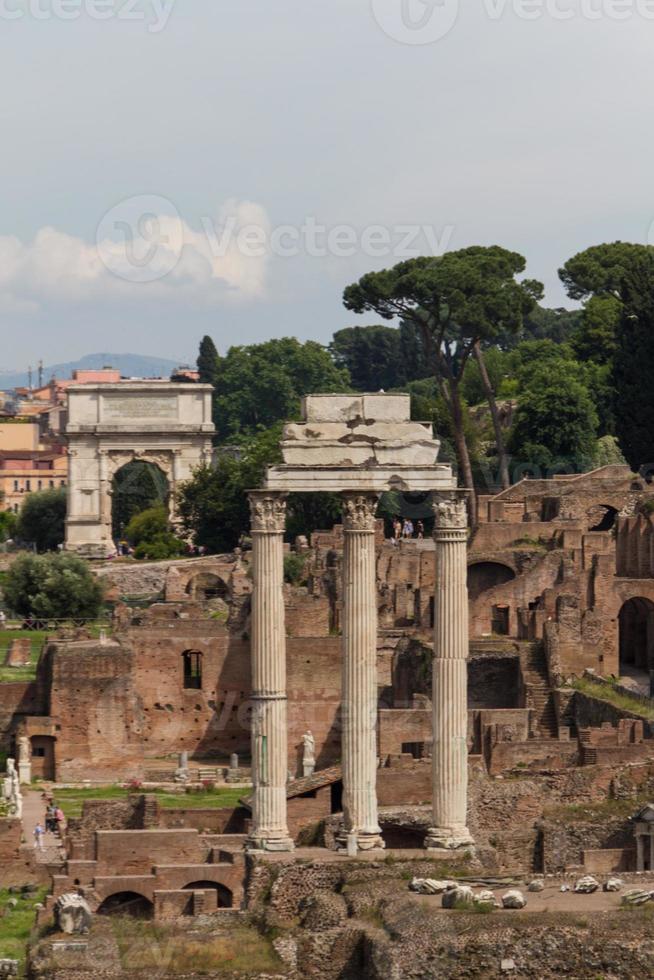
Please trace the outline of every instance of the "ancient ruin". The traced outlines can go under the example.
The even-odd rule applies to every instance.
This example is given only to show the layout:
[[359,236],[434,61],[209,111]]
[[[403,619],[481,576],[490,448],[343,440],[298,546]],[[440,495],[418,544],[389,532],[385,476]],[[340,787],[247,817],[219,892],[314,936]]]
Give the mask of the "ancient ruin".
[[112,481],[116,473],[136,458],[157,467],[168,481],[172,506],[175,488],[190,477],[194,468],[212,459],[211,386],[165,382],[122,382],[72,385],[68,389],[68,421],[66,432],[69,447],[68,510],[66,525],[66,549],[91,558],[104,558],[114,553],[111,512]]

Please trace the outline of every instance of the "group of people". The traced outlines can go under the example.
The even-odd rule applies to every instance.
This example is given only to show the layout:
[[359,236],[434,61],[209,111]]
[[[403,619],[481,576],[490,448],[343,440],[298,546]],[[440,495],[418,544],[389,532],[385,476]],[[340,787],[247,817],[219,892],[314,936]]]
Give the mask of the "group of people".
[[45,833],[50,832],[54,834],[62,840],[66,823],[64,813],[51,796],[43,794],[43,799],[46,804],[45,817],[43,822],[38,821],[33,832],[35,849],[39,850],[43,850]]
[[410,539],[415,538],[420,539],[424,539],[425,528],[422,520],[417,520],[415,526],[410,518],[406,518],[402,521],[399,517],[395,517],[393,521],[393,539],[394,543],[398,543],[402,539]]

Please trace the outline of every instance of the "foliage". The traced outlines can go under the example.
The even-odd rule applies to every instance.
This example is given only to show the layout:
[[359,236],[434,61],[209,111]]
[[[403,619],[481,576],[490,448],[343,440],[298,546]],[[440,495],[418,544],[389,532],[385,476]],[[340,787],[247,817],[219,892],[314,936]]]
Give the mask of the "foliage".
[[8,571],[3,589],[6,602],[13,612],[20,616],[42,619],[94,619],[100,611],[103,603],[103,589],[101,583],[92,573],[87,563],[74,555],[62,553],[51,555],[21,555],[12,564]]
[[[197,469],[192,478],[180,488],[177,502],[179,515],[186,533],[192,535],[195,545],[204,546],[211,554],[233,550],[249,527],[250,519],[247,491],[260,486],[267,467],[281,461],[281,423],[248,440],[237,452],[219,452],[214,466],[204,466]],[[340,502],[337,495],[321,494],[295,494],[288,500],[287,533],[291,539],[298,535],[308,535],[316,529],[331,528],[341,513]]]
[[293,338],[282,338],[251,346],[230,348],[225,357],[218,357],[215,376],[214,417],[219,442],[231,441],[241,443],[279,422],[299,418],[301,397],[310,393],[344,392],[350,390],[350,377],[345,369],[337,367],[326,348],[313,341],[302,343]]
[[183,542],[175,536],[169,523],[168,513],[163,506],[159,505],[143,511],[132,518],[125,530],[125,537],[135,546],[135,558],[140,559],[161,560],[175,557],[184,553],[185,547]]
[[293,585],[300,585],[305,579],[305,575],[306,555],[295,553],[284,555],[284,581]]
[[[464,432],[464,408],[460,387],[468,361],[473,355],[483,362],[482,346],[494,343],[507,334],[517,334],[523,329],[524,319],[542,293],[542,285],[534,281],[515,279],[525,270],[525,260],[520,254],[495,246],[488,248],[475,246],[438,257],[423,257],[404,261],[390,269],[368,273],[344,291],[344,304],[347,309],[360,313],[372,311],[387,321],[397,317],[414,326],[419,333],[428,362],[451,417],[454,440],[463,480],[472,486],[470,455]],[[495,422],[497,413],[492,388],[486,393]],[[501,435],[496,424],[497,440],[501,442]]]
[[211,337],[205,335],[200,344],[197,362],[197,367],[199,375],[199,382],[204,383],[213,384],[214,382],[219,354],[216,347]]
[[595,452],[594,465],[597,468],[609,465],[626,465],[626,461],[621,451],[616,437],[611,435],[605,435],[598,439]]
[[118,470],[114,478],[112,490],[112,520],[114,537],[118,538],[126,534],[126,529],[134,516],[156,505],[167,506],[169,494],[168,482],[165,475],[156,465],[140,460],[134,460]]
[[23,541],[34,544],[38,552],[55,551],[65,538],[66,492],[64,487],[31,493],[25,497],[20,511],[16,528],[16,536]]
[[[156,794],[157,802],[165,809],[188,808],[222,808],[238,805],[240,799],[249,792],[246,788],[219,787],[198,793],[175,792],[157,789],[147,791]],[[81,817],[84,803],[93,800],[126,799],[129,795],[139,791],[139,787],[111,785],[107,786],[92,787],[58,788],[56,796],[57,801],[68,819]]]
[[629,270],[625,271],[622,282],[622,310],[616,336],[617,342],[613,371],[613,384],[622,397],[615,400],[616,434],[625,457],[634,471],[644,466],[650,473],[654,468],[654,402],[649,382],[654,375],[654,249],[639,253]]
[[[40,887],[36,891],[29,893],[12,894],[7,888],[0,889],[0,958],[17,959],[21,965],[20,970],[24,967],[28,943],[34,929],[35,919],[35,905],[44,902],[49,887]],[[17,906],[12,909],[9,905],[9,900],[17,900]]]
[[6,510],[4,511],[0,511],[0,543],[3,543],[13,537],[15,533],[18,521],[18,516],[11,511]]
[[357,390],[367,392],[385,391],[403,386],[408,382],[425,377],[430,373],[423,354],[420,339],[414,326],[404,322],[399,329],[385,325],[357,326],[343,329],[335,333],[329,349],[337,365],[348,370],[353,387]]
[[524,382],[510,440],[510,448],[523,466],[534,466],[543,471],[562,466],[566,469],[581,472],[591,468],[596,449],[598,419],[595,407],[587,389],[577,378],[575,362],[560,360],[529,365],[527,374],[523,375]]
[[592,681],[583,677],[573,679],[568,686],[588,696],[601,701],[605,701],[622,710],[646,719],[654,722],[654,707],[651,707],[643,701],[615,688],[612,684]]
[[582,312],[578,328],[570,340],[575,354],[581,361],[593,361],[599,364],[611,364],[617,348],[616,334],[621,312],[621,302],[617,297],[610,295],[590,296]]

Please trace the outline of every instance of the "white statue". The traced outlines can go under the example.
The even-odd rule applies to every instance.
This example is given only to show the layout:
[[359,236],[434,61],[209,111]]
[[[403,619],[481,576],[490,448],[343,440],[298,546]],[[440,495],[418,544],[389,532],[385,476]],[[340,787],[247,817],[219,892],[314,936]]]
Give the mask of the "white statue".
[[303,777],[311,776],[314,773],[316,764],[315,755],[315,739],[310,729],[302,736],[303,748]]
[[19,781],[21,785],[29,785],[32,779],[31,768],[31,746],[29,738],[24,735],[18,738],[18,767]]
[[18,819],[22,819],[22,809],[23,803],[18,774],[15,767],[15,762],[13,758],[7,759],[7,773],[4,780],[3,792],[7,805],[9,816]]

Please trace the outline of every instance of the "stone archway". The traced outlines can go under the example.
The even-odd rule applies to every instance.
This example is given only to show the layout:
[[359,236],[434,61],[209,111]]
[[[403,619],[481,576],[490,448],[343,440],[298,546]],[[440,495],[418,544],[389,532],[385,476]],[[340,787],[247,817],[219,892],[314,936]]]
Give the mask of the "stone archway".
[[184,886],[182,890],[197,891],[206,891],[214,893],[215,897],[215,905],[210,906],[208,911],[218,908],[233,908],[233,895],[229,888],[219,883],[206,880],[208,881],[195,881]]
[[467,577],[469,598],[472,602],[479,597],[482,593],[516,579],[515,571],[507,564],[491,560],[469,561]]
[[105,558],[113,553],[111,492],[114,475],[132,461],[137,460],[156,465],[169,483],[171,506],[180,483],[190,479],[195,468],[211,461],[213,427],[211,401],[212,386],[187,383],[125,381],[116,384],[72,385],[68,390],[68,424],[66,429],[69,445],[68,507],[66,525],[66,549],[91,558]]
[[139,457],[131,460],[115,470],[111,482],[112,534],[114,540],[119,540],[132,517],[149,507],[161,505],[168,509],[172,504],[170,490],[169,477],[160,464],[143,457]]
[[649,673],[654,667],[654,602],[644,597],[633,597],[624,603],[619,614],[619,646],[620,670],[629,673],[637,671]]
[[137,892],[126,891],[113,894],[105,898],[97,909],[97,914],[110,916],[115,915],[127,916],[140,919],[151,919],[155,916],[153,904],[149,899]]

